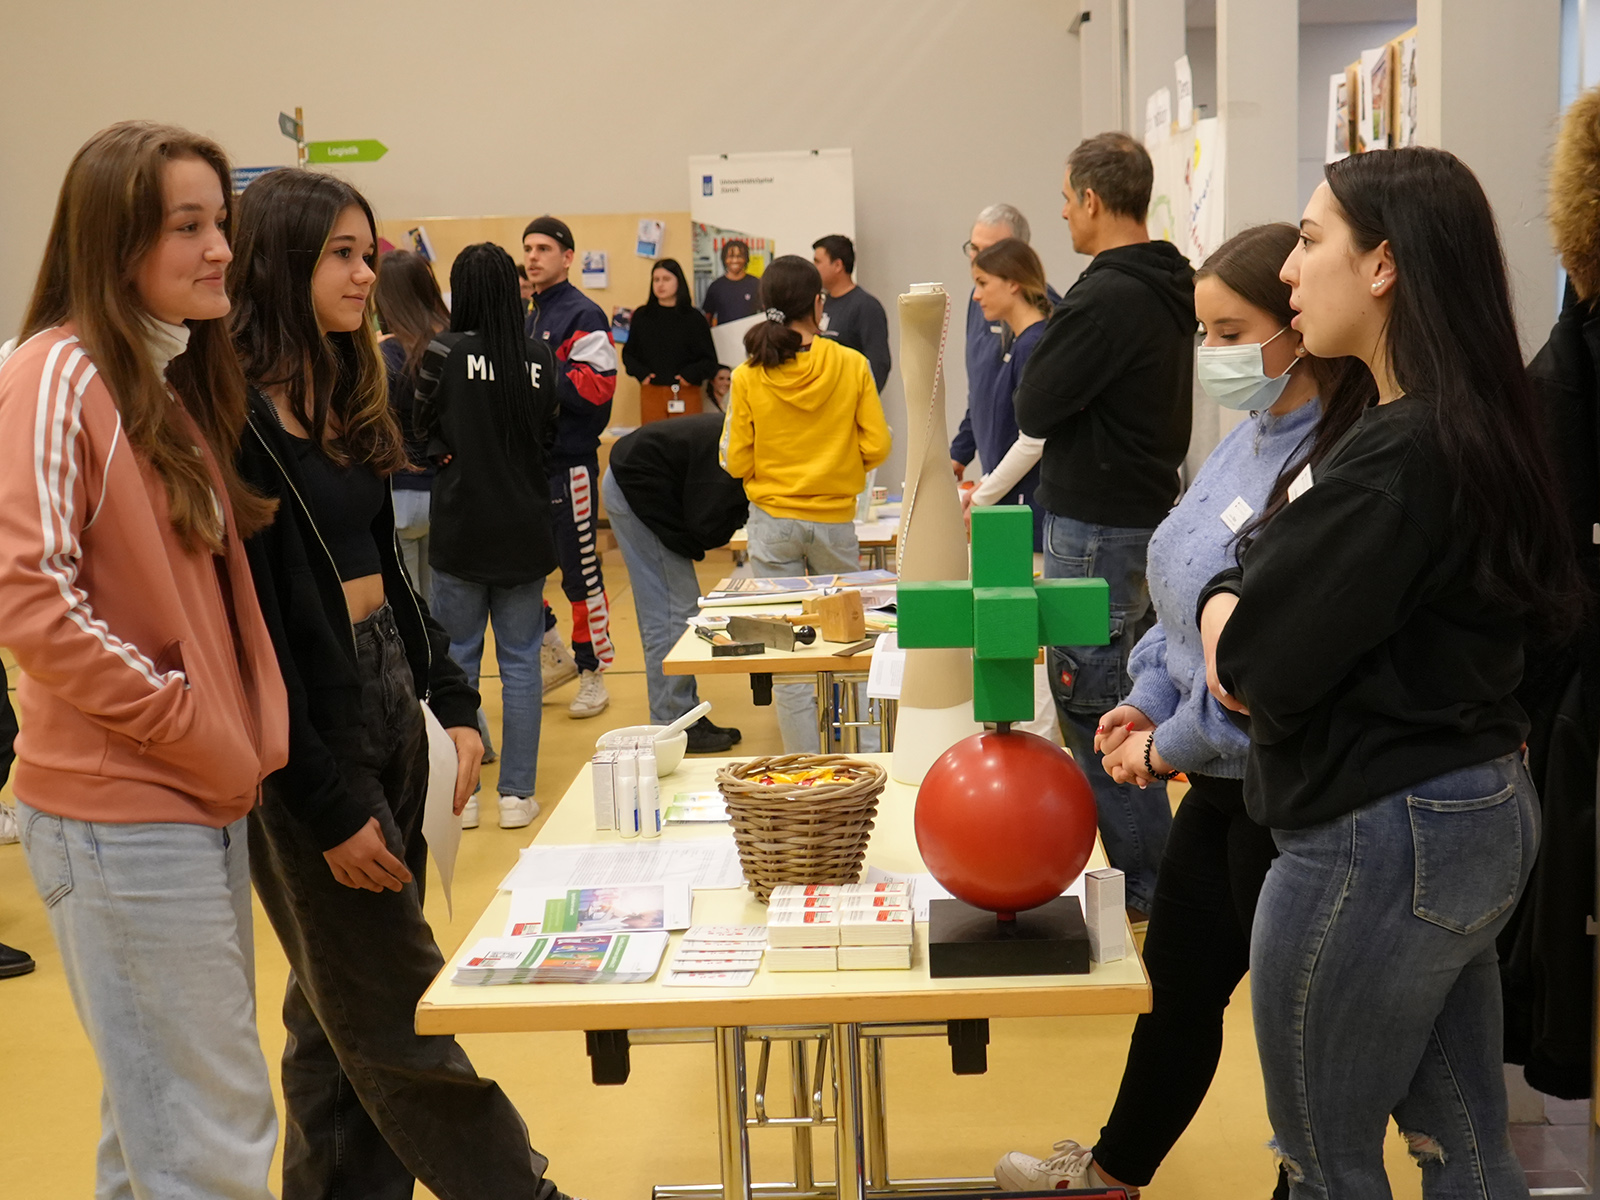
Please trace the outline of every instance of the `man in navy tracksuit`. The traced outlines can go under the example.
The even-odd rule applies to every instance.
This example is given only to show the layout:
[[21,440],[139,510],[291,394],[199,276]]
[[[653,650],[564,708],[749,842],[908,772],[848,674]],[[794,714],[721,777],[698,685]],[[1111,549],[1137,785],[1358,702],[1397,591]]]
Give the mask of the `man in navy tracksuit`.
[[555,614],[546,610],[547,633],[542,658],[545,691],[578,673],[581,684],[568,712],[577,718],[598,716],[610,702],[601,674],[613,661],[608,607],[596,538],[599,475],[597,446],[609,420],[617,378],[617,355],[604,311],[567,280],[576,247],[567,224],[547,214],[528,223],[523,236],[524,266],[534,291],[526,324],[527,336],[547,342],[561,371],[558,386],[560,404],[555,445],[550,461],[552,513],[564,593],[573,606],[572,654],[568,654],[555,631]]

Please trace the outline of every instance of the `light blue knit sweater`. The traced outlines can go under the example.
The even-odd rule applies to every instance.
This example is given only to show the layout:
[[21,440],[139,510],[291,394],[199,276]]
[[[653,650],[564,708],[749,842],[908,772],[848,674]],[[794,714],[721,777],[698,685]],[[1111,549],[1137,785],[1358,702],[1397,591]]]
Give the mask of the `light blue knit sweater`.
[[1176,770],[1215,777],[1243,778],[1249,740],[1207,691],[1205,661],[1194,614],[1200,591],[1211,578],[1235,562],[1235,534],[1223,516],[1238,517],[1241,498],[1251,515],[1262,512],[1275,479],[1289,460],[1305,448],[1321,407],[1315,400],[1280,418],[1258,412],[1231,430],[1204,462],[1192,485],[1150,538],[1147,577],[1158,621],[1132,651],[1129,669],[1135,683],[1127,701],[1155,722],[1154,749]]

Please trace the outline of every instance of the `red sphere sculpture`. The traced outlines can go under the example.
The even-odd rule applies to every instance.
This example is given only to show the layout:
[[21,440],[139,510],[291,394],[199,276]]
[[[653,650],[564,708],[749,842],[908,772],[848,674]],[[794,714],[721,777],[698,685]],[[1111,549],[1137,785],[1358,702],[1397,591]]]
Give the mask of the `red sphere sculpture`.
[[1064,750],[1039,736],[1019,731],[975,734],[955,744],[932,765],[919,789],[915,812],[915,833],[926,868],[952,895],[973,906],[998,912],[1003,919],[1056,898],[1079,876],[1093,851],[1098,816],[1091,787],[1080,768]]

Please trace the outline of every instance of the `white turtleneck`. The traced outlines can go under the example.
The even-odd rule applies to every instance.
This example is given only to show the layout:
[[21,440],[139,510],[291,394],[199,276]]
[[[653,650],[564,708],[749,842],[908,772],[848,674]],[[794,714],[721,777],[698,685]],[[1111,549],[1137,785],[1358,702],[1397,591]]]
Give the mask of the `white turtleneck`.
[[171,361],[186,351],[191,331],[186,324],[169,324],[151,316],[146,323],[146,347],[159,378],[164,379],[166,370]]

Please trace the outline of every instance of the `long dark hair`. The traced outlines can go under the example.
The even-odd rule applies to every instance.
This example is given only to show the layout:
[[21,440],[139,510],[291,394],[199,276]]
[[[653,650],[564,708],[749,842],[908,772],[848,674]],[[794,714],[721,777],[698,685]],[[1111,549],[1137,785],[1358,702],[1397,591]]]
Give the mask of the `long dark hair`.
[[450,276],[452,299],[450,326],[454,332],[473,332],[481,339],[490,368],[488,386],[495,421],[508,446],[518,439],[526,446],[537,444],[541,424],[531,379],[516,266],[508,253],[495,243],[486,242],[467,246],[455,257]]
[[[21,341],[69,320],[114,400],[129,442],[146,457],[166,492],[171,524],[187,549],[224,550],[225,533],[214,502],[212,476],[193,451],[193,436],[175,414],[165,385],[168,381],[214,453],[241,534],[248,535],[270,523],[275,504],[252,492],[238,477],[234,462],[247,411],[245,383],[223,319],[189,321],[188,349],[169,364],[165,381],[157,376],[143,341],[149,318],[132,283],[141,259],[159,242],[165,220],[164,174],[167,162],[184,158],[200,159],[216,173],[225,202],[232,200],[229,162],[217,143],[177,127],[132,120],[113,125],[91,137],[74,156],[62,184],[42,263],[23,323]],[[231,210],[223,229],[231,235]]]
[[1048,317],[1052,311],[1044,269],[1040,258],[1028,243],[1012,236],[997,241],[974,256],[972,265],[986,274],[1019,284],[1024,298],[1041,314]]
[[1407,398],[1428,405],[1439,464],[1454,483],[1456,518],[1479,542],[1476,585],[1493,602],[1532,618],[1541,633],[1559,638],[1580,621],[1586,597],[1558,514],[1562,509],[1540,433],[1536,399],[1525,370],[1513,315],[1505,263],[1492,209],[1474,173],[1453,155],[1438,149],[1407,148],[1353,156],[1325,167],[1325,176],[1359,253],[1367,253],[1387,240],[1395,260],[1393,301],[1384,334],[1393,377]]
[[679,263],[674,258],[662,258],[653,264],[651,273],[652,285],[645,307],[662,307],[653,289],[653,275],[656,270],[666,270],[677,279],[677,290],[673,307],[678,308],[693,308],[693,296]]
[[775,259],[762,274],[759,287],[759,303],[762,309],[782,318],[781,322],[770,318],[760,321],[749,329],[744,336],[744,345],[750,364],[762,367],[775,367],[797,355],[803,344],[802,334],[789,326],[789,322],[808,319],[814,315],[815,299],[823,292],[820,275],[811,260],[794,255],[784,255]]
[[444,304],[431,264],[418,253],[397,248],[382,255],[375,290],[377,311],[383,331],[397,338],[406,351],[405,371],[413,374],[434,335],[450,325],[450,313]]
[[362,195],[342,179],[301,169],[280,167],[257,180],[239,197],[233,260],[227,286],[234,303],[230,323],[246,377],[255,387],[285,386],[290,410],[335,463],[361,462],[384,476],[408,465],[402,435],[387,401],[387,377],[373,329],[376,287],[368,298],[367,318],[356,332],[322,332],[318,327],[312,292],[312,278],[339,214],[353,205],[362,211],[377,242],[373,212]]
[[[1316,382],[1321,411],[1316,425],[1288,460],[1288,464],[1274,484],[1262,513],[1239,533],[1241,542],[1270,521],[1287,503],[1287,486],[1308,463],[1314,471],[1377,394],[1372,376],[1360,360],[1348,357],[1321,358],[1307,354],[1304,358]],[[1196,271],[1196,280],[1213,276],[1248,303],[1270,315],[1283,326],[1288,326],[1296,314],[1290,303],[1291,289],[1280,277],[1280,271],[1300,236],[1297,227],[1286,223],[1270,223],[1248,228],[1223,243]]]

